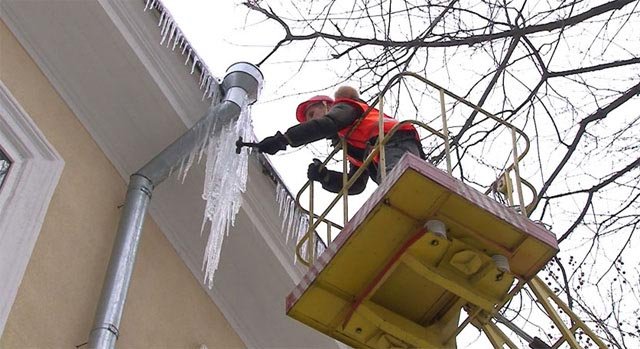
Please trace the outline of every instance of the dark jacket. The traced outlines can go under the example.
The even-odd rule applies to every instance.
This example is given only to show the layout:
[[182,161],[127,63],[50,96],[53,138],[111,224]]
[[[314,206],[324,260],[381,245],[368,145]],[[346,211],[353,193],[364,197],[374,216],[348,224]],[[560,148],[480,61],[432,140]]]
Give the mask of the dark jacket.
[[[347,103],[335,103],[325,116],[313,119],[291,127],[285,133],[290,145],[296,147],[314,142],[321,139],[331,139],[334,146],[338,143],[338,131],[353,124],[356,120],[362,116],[362,111],[355,108],[351,105]],[[359,176],[349,190],[349,194],[353,195],[361,193],[365,189],[369,176],[375,181],[377,177],[377,168],[375,164],[371,163],[367,168],[362,175]],[[336,193],[342,189],[342,172],[328,170],[327,176],[321,183],[323,188],[328,191]],[[368,150],[364,150],[348,145],[347,146],[347,153],[352,157],[361,161],[365,159],[368,154]],[[348,173],[349,179],[358,170],[357,166],[350,164],[350,168]],[[404,131],[399,131],[392,137],[401,136]],[[375,143],[375,138],[371,140]]]

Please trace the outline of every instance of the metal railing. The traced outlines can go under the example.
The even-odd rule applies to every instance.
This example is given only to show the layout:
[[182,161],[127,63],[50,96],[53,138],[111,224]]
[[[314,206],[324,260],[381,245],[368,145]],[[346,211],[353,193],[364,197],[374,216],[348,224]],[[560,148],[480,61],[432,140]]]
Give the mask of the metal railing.
[[[345,226],[348,218],[348,190],[378,154],[378,165],[381,181],[386,176],[384,146],[401,126],[408,123],[418,126],[443,140],[447,173],[453,176],[451,158],[451,148],[458,146],[450,141],[444,96],[448,96],[501,125],[509,129],[511,137],[511,147],[512,163],[504,168],[494,181],[490,184],[484,194],[495,193],[501,194],[506,200],[507,205],[514,208],[527,218],[538,200],[535,186],[520,177],[520,162],[527,154],[530,148],[530,140],[523,131],[507,121],[494,115],[419,75],[409,72],[404,72],[392,77],[378,97],[377,103],[380,111],[379,128],[379,135],[373,149],[356,172],[349,178],[347,172],[347,163],[346,140],[360,121],[358,121],[325,160],[323,167],[342,149],[343,177],[343,188],[320,215],[314,213],[314,184],[310,180],[302,187],[296,197],[296,204],[300,210],[309,214],[310,220],[309,229],[296,246],[296,253],[301,263],[310,266],[316,256],[309,254],[306,261],[299,253],[306,240],[316,236],[315,229],[322,223],[327,224],[327,245],[332,241],[331,226],[341,231],[342,227],[326,218],[329,213],[342,197],[343,203],[343,219]],[[490,318],[500,318],[499,311],[527,284],[531,290],[537,302],[542,305],[547,315],[561,332],[561,336],[552,347],[556,348],[565,343],[576,349],[580,346],[574,334],[579,328],[600,348],[605,348],[604,342],[554,293],[536,276],[528,281],[515,275],[516,282],[499,304],[496,304],[491,312],[484,312],[478,307],[469,307],[466,319],[461,322],[447,340],[448,341],[457,336],[468,324],[472,323],[483,330],[496,348],[518,348]],[[416,78],[439,92],[440,108],[442,120],[442,131],[436,130],[422,122],[415,120],[402,120],[385,135],[382,125],[383,119],[383,96],[395,83],[405,76]],[[309,187],[309,211],[300,205],[300,196]],[[530,190],[533,197],[527,205],[524,201],[523,186]],[[518,134],[525,141],[524,148],[520,153],[518,147]],[[561,313],[566,314],[570,320],[570,327],[562,320]],[[526,341],[531,344],[537,341],[549,347],[536,337]],[[515,179],[515,189],[511,181],[512,174]],[[514,197],[514,191],[517,195],[517,203]],[[365,113],[371,111],[371,106]]]
[[[324,223],[327,227],[327,245],[333,240],[332,227],[341,230],[342,226],[329,220],[327,216],[342,198],[343,204],[343,225],[348,222],[348,192],[357,179],[363,174],[374,158],[378,157],[378,167],[381,181],[386,176],[384,147],[397,130],[405,124],[412,124],[421,128],[443,140],[447,173],[453,176],[451,157],[451,148],[457,146],[450,141],[447,120],[445,95],[483,115],[510,130],[512,161],[489,186],[485,194],[495,192],[505,196],[509,205],[514,207],[526,217],[537,198],[537,192],[531,184],[520,177],[520,163],[530,149],[530,140],[524,132],[506,120],[502,119],[446,89],[415,73],[409,72],[404,72],[393,76],[383,89],[374,103],[365,111],[364,116],[373,109],[373,105],[378,105],[379,115],[379,135],[373,148],[357,171],[350,178],[348,175],[347,144],[346,140],[357,127],[364,117],[360,118],[324,161],[321,166],[325,166],[342,149],[343,185],[342,189],[319,216],[315,213],[314,194],[314,181],[307,181],[296,195],[296,206],[303,212],[309,215],[309,227],[307,232],[296,245],[296,254],[300,262],[309,267],[315,259],[315,249],[308,249],[306,260],[302,255],[302,248],[307,240],[311,240],[311,246],[315,245],[315,232],[319,225]],[[388,133],[384,133],[383,122],[384,94],[404,77],[416,78],[439,92],[440,110],[442,122],[442,131],[437,130],[418,120],[407,120],[399,121]],[[300,203],[301,195],[309,188],[309,209],[304,208]],[[524,200],[523,185],[531,191],[533,198],[529,204],[525,204]],[[518,151],[518,134],[525,143],[523,151]],[[511,182],[511,175],[512,171],[515,178],[515,189]],[[517,206],[513,195],[515,190],[517,194]]]

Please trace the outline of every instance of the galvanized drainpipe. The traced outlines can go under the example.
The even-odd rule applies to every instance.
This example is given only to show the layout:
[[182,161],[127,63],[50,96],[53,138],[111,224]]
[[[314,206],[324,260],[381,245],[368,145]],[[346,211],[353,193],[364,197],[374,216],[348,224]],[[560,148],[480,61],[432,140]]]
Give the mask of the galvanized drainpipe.
[[262,73],[254,65],[241,62],[230,66],[223,81],[222,86],[225,96],[222,102],[209,110],[194,126],[131,176],[113,248],[88,344],[89,348],[114,348],[119,332],[119,326],[134,265],[144,219],[151,196],[153,188],[167,178],[172,168],[176,167],[194,150],[203,145],[210,133],[219,131],[221,127],[238,118],[242,105],[255,103],[263,80]]

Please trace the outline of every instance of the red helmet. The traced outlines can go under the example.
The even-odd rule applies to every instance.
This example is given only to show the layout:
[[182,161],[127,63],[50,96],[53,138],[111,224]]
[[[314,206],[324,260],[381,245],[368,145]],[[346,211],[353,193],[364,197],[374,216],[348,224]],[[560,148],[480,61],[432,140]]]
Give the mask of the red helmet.
[[310,105],[321,102],[327,102],[330,106],[334,102],[332,98],[328,96],[324,95],[318,95],[313,97],[308,100],[301,103],[296,109],[296,119],[301,123],[305,122],[306,118],[305,114],[306,110]]

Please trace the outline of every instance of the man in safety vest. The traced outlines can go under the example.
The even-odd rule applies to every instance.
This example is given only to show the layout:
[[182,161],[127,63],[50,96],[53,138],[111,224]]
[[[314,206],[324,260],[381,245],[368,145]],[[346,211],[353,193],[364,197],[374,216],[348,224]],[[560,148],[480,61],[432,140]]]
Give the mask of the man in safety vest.
[[[273,136],[268,137],[258,143],[258,151],[273,155],[281,150],[285,150],[288,145],[296,147],[314,142],[325,138],[334,140],[334,145],[340,137],[347,137],[347,155],[351,166],[348,174],[349,178],[362,166],[364,160],[372,150],[379,132],[379,110],[370,107],[360,99],[356,90],[348,86],[342,86],[335,93],[336,100],[324,95],[315,96],[301,103],[296,110],[296,119],[301,123],[290,128],[284,133],[278,132]],[[411,124],[403,124],[391,138],[385,146],[385,166],[387,173],[396,165],[404,153],[408,152],[423,158],[424,156],[417,131]],[[308,178],[321,183],[324,189],[336,193],[342,189],[342,173],[326,169],[319,160],[315,159],[308,167]],[[366,173],[360,176],[349,189],[349,195],[362,193],[370,176],[378,185],[380,181],[378,170],[378,159],[376,158],[367,168]],[[399,122],[385,114],[383,126],[385,134]]]

